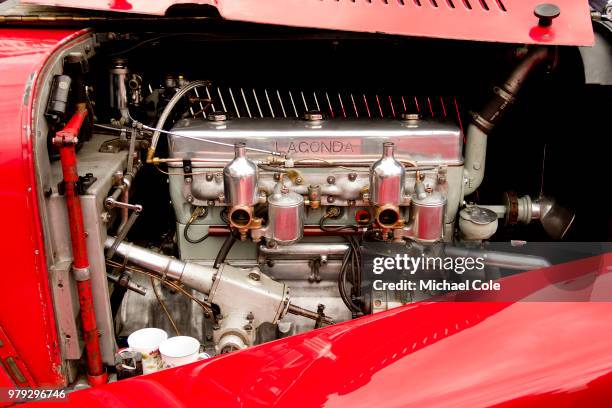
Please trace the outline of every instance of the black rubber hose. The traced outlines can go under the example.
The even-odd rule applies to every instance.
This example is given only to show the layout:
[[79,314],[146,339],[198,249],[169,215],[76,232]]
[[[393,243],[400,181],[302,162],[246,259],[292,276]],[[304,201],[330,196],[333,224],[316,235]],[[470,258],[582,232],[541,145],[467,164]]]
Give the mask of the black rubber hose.
[[[196,217],[192,216],[185,226],[183,232],[184,239],[188,242],[192,244],[197,244],[202,242],[208,238],[209,234],[207,233],[202,236],[202,237],[195,239],[190,238],[188,235],[188,231],[194,221],[195,221]],[[206,218],[209,212],[208,207],[206,207],[203,214],[198,217],[197,218]]]
[[223,263],[224,263],[227,256],[237,239],[232,233],[226,239],[223,244],[215,260],[214,264],[214,268],[217,269]]
[[358,227],[350,225],[330,226],[325,226],[324,224],[327,219],[330,219],[330,217],[326,217],[325,215],[320,218],[319,222],[319,226],[321,230],[328,232],[338,232],[344,230],[353,230],[357,228]]
[[[356,261],[355,263],[357,254],[353,245],[351,245],[345,254],[338,278],[338,286],[341,297],[343,301],[349,310],[354,313],[357,313],[361,312],[360,308],[352,302],[351,298],[347,295],[346,284],[347,273],[349,268],[351,268],[353,274],[359,271],[355,269]],[[353,243],[349,241],[351,244]]]
[[183,232],[184,239],[188,242],[192,244],[197,244],[202,242],[208,238],[209,234],[207,233],[205,234],[201,237],[197,239],[191,239],[188,235],[188,230],[191,225],[192,224],[187,224],[184,229]]
[[345,279],[350,256],[350,249],[345,255],[343,261],[340,271],[338,275],[338,287],[341,298],[348,309],[352,312],[358,312],[359,310],[351,301],[349,297],[347,296],[345,286]]

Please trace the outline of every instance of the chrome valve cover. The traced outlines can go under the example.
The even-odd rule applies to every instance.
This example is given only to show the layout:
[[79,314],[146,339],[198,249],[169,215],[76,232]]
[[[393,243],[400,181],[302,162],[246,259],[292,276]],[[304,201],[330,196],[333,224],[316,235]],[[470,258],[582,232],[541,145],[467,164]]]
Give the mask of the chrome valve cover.
[[[297,119],[271,118],[259,118],[253,119],[239,118],[222,121],[211,121],[199,119],[185,119],[178,122],[171,131],[176,134],[232,144],[243,142],[249,147],[287,154],[296,160],[319,158],[347,161],[377,161],[380,157],[381,147],[384,142],[393,142],[396,148],[395,157],[399,160],[411,160],[423,165],[461,165],[463,161],[462,154],[463,140],[460,128],[454,124],[428,120],[409,121],[386,119],[342,119],[311,121]],[[234,156],[232,149],[225,146],[206,143],[170,135],[170,157],[204,160],[212,159],[208,164],[223,161],[230,161]],[[248,152],[250,160],[265,160],[269,158],[266,153]],[[194,167],[205,164],[201,162],[193,162]]]

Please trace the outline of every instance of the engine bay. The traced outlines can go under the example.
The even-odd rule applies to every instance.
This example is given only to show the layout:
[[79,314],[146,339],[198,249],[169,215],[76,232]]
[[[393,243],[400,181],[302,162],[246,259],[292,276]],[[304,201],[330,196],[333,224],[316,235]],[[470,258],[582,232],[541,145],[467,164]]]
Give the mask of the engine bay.
[[226,33],[89,32],[65,47],[45,70],[34,122],[36,163],[43,225],[64,357],[75,362],[83,356],[78,324],[78,297],[72,272],[69,217],[65,200],[67,188],[61,153],[66,140],[60,137],[81,111],[75,146],[79,178],[73,184],[81,203],[102,358],[107,365],[115,365],[115,353],[130,333],[147,326],[197,338],[209,355],[221,354],[436,296],[440,292],[416,291],[406,300],[382,291],[364,291],[361,247],[366,243],[405,245],[413,254],[456,254],[455,243],[489,255],[484,278],[495,279],[509,273],[549,265],[544,258],[498,253],[487,246],[492,241],[592,241],[608,239],[610,209],[596,200],[582,200],[583,194],[600,186],[596,176],[606,161],[575,134],[595,138],[597,126],[580,115],[584,110],[597,111],[598,88],[585,86],[578,49],[409,39],[386,36],[266,28],[245,39]]

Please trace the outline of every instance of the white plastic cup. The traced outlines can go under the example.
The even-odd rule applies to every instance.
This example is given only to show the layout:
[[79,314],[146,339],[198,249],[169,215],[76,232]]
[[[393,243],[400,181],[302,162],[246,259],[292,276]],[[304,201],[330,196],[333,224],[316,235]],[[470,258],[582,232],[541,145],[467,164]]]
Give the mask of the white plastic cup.
[[131,333],[128,338],[128,344],[131,351],[141,353],[142,357],[143,374],[148,374],[159,370],[162,366],[162,362],[159,350],[160,344],[168,338],[168,334],[164,330],[157,328],[144,328]]
[[200,353],[200,342],[195,338],[187,336],[175,336],[164,341],[160,344],[159,348],[164,368],[169,368],[176,367],[194,362],[203,359],[211,357],[205,353]]

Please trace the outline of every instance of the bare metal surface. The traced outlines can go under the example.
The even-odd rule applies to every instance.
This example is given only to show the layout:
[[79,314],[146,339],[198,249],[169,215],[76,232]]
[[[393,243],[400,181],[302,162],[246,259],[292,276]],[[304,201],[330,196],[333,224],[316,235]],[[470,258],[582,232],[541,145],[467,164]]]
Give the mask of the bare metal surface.
[[426,242],[434,242],[440,240],[443,236],[444,228],[443,230],[446,201],[446,197],[438,192],[433,192],[428,194],[423,198],[413,197],[410,215],[412,237],[417,241]]
[[[200,266],[195,264],[188,263],[129,243],[123,242],[116,247],[116,254],[139,266],[163,276],[180,281],[186,285],[203,293],[209,293],[211,289],[213,281],[213,277],[217,271],[213,268]],[[112,247],[115,243],[115,237],[107,238],[104,246],[108,249]]]
[[448,246],[444,249],[448,256],[459,257],[472,257],[476,258],[480,257],[484,258],[484,264],[488,266],[493,266],[516,270],[520,270],[524,271],[534,269],[545,268],[551,266],[550,262],[546,258],[530,255],[524,255],[506,252],[480,250],[460,248]]
[[[236,118],[220,124],[194,119],[185,119],[177,123],[171,131],[176,134],[228,143],[244,142],[248,147],[290,154],[295,159],[330,158],[337,160],[350,159],[377,160],[380,156],[382,142],[390,141],[396,144],[396,158],[416,161],[420,164],[432,164],[459,165],[463,163],[462,154],[462,137],[460,129],[453,124],[423,120],[415,127],[398,120],[378,119],[325,120],[313,125],[301,119],[282,119],[260,118],[256,120]],[[224,159],[229,161],[233,156],[232,151],[226,148],[203,144],[189,139],[170,135],[170,157],[184,158]],[[249,157],[253,160],[267,159],[269,154],[250,153]]]
[[257,166],[247,157],[245,144],[239,142],[235,147],[234,159],[224,167],[223,173],[225,200],[230,206],[253,206],[257,201]]
[[295,258],[314,257],[318,257],[322,255],[343,255],[349,248],[348,244],[342,243],[299,243],[289,246],[277,246],[271,248],[265,245],[259,245],[259,251],[267,257],[273,258],[276,257],[291,257]]
[[377,162],[373,164],[370,170],[370,186],[371,202],[376,205],[393,205],[398,206],[404,202],[405,178],[405,170],[403,165],[394,157],[395,145],[389,141],[382,144],[382,156]]
[[281,245],[290,245],[295,243],[303,237],[304,231],[304,199],[301,195],[280,187],[279,182],[274,193],[268,197],[268,224],[266,228],[266,236]]
[[[98,153],[98,147],[109,136],[94,135],[92,141],[85,144],[78,154],[79,172],[84,173],[92,173],[97,179],[80,198],[84,217],[85,228],[88,235],[87,246],[89,256],[94,306],[97,318],[97,326],[101,335],[100,340],[102,356],[105,363],[113,364],[115,344],[113,323],[110,311],[109,286],[107,281],[105,260],[101,249],[106,238],[106,225],[100,216],[105,210],[104,201],[113,184],[113,174],[119,170],[123,170],[127,160],[125,152],[113,153]],[[62,260],[71,259],[70,249],[64,198],[57,193],[53,193],[47,200],[47,209],[51,227],[51,240],[55,256]],[[56,180],[60,180],[61,171],[59,162],[54,162],[51,166],[50,176]],[[68,288],[75,284],[72,277],[63,282],[63,286]],[[73,344],[76,338],[63,336],[62,341],[67,344]]]

